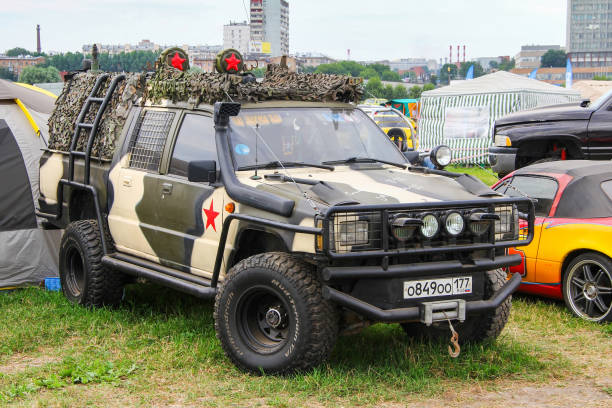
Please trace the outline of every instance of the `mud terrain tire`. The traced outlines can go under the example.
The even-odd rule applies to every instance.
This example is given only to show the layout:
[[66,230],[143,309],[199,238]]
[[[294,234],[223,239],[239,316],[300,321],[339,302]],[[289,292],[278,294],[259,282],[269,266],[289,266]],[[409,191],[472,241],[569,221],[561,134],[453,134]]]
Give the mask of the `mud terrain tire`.
[[105,306],[116,306],[122,299],[125,279],[123,274],[103,266],[101,261],[103,253],[100,237],[100,230],[96,221],[92,220],[80,220],[69,224],[62,238],[59,256],[60,279],[63,293],[67,299],[74,303],[86,306],[100,307]]
[[230,269],[216,297],[214,313],[216,333],[226,354],[235,365],[245,371],[257,374],[289,374],[308,370],[326,360],[334,346],[338,333],[338,316],[334,305],[322,297],[322,285],[316,277],[314,267],[286,253],[273,252],[255,255],[243,260]]
[[[459,334],[459,343],[474,342],[479,342],[497,338],[503,329],[509,318],[511,307],[511,296],[508,296],[500,306],[495,309],[478,315],[468,316],[465,322],[461,323],[457,321],[452,322],[454,328]],[[450,338],[451,333],[447,322],[437,322],[428,327],[421,323],[405,323],[401,325],[408,336],[433,340],[446,339]],[[501,269],[494,270],[485,272],[485,277],[484,300],[488,299],[506,283],[506,273]]]

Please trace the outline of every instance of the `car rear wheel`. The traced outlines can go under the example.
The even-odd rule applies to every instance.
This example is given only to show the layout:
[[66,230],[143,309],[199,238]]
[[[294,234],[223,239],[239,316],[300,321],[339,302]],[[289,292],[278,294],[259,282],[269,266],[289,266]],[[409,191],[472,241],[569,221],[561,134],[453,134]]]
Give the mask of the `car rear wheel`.
[[579,255],[570,263],[566,269],[563,281],[563,295],[565,303],[573,314],[584,319],[599,322],[612,321],[612,263],[609,258],[593,252]]
[[[59,268],[62,290],[66,298],[71,302],[85,306],[114,306],[120,303],[123,296],[125,279],[123,274],[105,267],[102,263],[103,252],[100,237],[100,230],[96,221],[92,220],[81,220],[69,224],[62,238],[59,256]],[[110,242],[110,237],[106,240]]]

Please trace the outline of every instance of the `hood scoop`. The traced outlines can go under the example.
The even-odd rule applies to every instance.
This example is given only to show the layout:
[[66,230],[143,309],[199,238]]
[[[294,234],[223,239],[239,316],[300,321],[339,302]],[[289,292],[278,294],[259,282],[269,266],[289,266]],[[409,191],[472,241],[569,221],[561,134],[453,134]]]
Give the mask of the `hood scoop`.
[[347,194],[335,188],[331,185],[325,182],[321,181],[311,187],[310,191],[317,195],[320,199],[324,201],[333,206],[336,205],[357,205],[361,203],[347,197]]

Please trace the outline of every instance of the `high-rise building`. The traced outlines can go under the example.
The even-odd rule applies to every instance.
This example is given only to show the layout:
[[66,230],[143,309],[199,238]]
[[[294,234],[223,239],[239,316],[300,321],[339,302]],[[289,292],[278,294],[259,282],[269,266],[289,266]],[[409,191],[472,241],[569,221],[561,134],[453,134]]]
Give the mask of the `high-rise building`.
[[574,67],[612,66],[612,0],[568,0],[567,7],[567,24],[566,45],[567,51]]
[[244,54],[248,52],[249,46],[250,33],[249,24],[246,21],[242,22],[231,22],[223,27],[223,49],[231,48],[235,49]]
[[250,0],[250,33],[251,41],[261,43],[266,42],[270,43],[272,57],[273,56],[289,55],[289,3],[284,0]]

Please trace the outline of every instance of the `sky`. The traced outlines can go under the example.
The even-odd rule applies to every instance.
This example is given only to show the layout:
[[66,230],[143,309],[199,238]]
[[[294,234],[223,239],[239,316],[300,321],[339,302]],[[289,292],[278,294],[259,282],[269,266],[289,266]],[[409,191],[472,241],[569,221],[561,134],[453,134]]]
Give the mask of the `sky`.
[[[504,55],[513,56],[520,51],[520,46],[530,44],[565,45],[566,15],[567,0],[406,0],[402,1],[382,0],[290,0],[290,52],[318,51],[337,59],[346,59],[349,48],[352,60],[374,60],[422,57],[438,59],[448,57],[449,45],[453,45],[453,60],[456,60],[456,45],[466,45],[466,59]],[[222,44],[223,25],[231,21],[247,20],[246,8],[250,0],[21,0],[15,1],[3,0],[0,9],[0,53],[17,46],[32,50],[36,48],[36,24],[41,24],[42,51],[80,51],[83,44],[135,44],[144,38],[163,45],[176,45]]]

